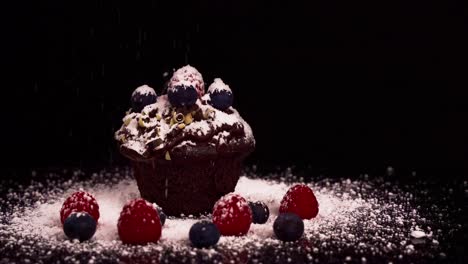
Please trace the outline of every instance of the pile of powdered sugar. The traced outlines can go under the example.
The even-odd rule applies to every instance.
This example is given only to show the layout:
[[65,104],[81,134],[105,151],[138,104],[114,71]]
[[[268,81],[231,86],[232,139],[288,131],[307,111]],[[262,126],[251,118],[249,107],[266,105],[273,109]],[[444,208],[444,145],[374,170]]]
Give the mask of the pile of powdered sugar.
[[[123,245],[119,239],[116,226],[121,209],[126,202],[140,196],[135,182],[132,178],[130,170],[117,169],[113,172],[102,172],[87,176],[78,171],[71,180],[62,180],[59,174],[49,175],[48,181],[34,182],[29,186],[10,189],[0,202],[4,209],[0,214],[0,252],[13,252],[34,256],[40,251],[40,256],[33,262],[50,262],[58,252],[68,254],[72,261],[118,261],[130,259],[134,262],[146,262],[150,256],[151,261],[171,261],[172,257],[179,261],[188,258],[218,262],[225,262],[227,257],[235,262],[262,258],[261,252],[272,255],[268,250],[281,249],[289,245],[295,245],[306,261],[331,257],[335,254],[349,251],[349,258],[340,261],[356,260],[356,255],[391,256],[397,260],[410,255],[415,251],[415,240],[424,239],[423,243],[439,243],[430,227],[410,202],[412,194],[401,191],[397,187],[385,188],[370,181],[358,180],[352,181],[348,179],[334,181],[325,179],[315,183],[307,183],[313,190],[319,203],[319,213],[316,218],[304,221],[305,227],[304,238],[295,244],[281,242],[275,238],[272,227],[273,222],[278,214],[279,203],[291,184],[257,177],[241,177],[235,191],[249,201],[264,201],[270,208],[270,217],[266,225],[253,224],[245,237],[222,237],[217,246],[210,249],[193,249],[188,239],[189,228],[199,219],[210,219],[210,215],[200,217],[186,216],[168,218],[162,231],[162,238],[158,243],[141,246],[133,246]],[[63,201],[72,193],[81,189],[90,192],[97,199],[100,209],[100,217],[96,233],[91,241],[82,243],[67,240],[62,230],[59,214]],[[1,262],[7,262],[10,257],[4,256]],[[368,260],[364,257],[359,257],[360,263]]]

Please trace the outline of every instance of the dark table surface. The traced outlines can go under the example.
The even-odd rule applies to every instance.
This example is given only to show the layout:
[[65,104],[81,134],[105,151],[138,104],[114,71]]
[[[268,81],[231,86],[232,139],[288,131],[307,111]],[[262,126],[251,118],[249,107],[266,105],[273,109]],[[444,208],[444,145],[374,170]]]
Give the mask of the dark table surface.
[[[412,263],[467,263],[468,259],[465,249],[467,240],[468,181],[462,178],[446,180],[442,174],[440,178],[423,179],[419,176],[413,176],[394,178],[391,171],[383,176],[362,175],[348,178],[333,178],[322,176],[308,176],[307,171],[279,170],[275,172],[256,172],[252,169],[246,170],[246,175],[251,178],[269,179],[273,182],[311,182],[313,188],[340,198],[347,197],[365,200],[371,207],[361,209],[349,216],[344,215],[344,225],[340,226],[338,218],[331,220],[323,219],[324,227],[306,227],[306,234],[298,242],[284,243],[275,239],[243,238],[233,238],[210,249],[196,249],[185,243],[161,243],[142,246],[132,246],[122,245],[119,240],[111,243],[101,243],[95,240],[81,243],[66,240],[58,242],[44,237],[28,234],[23,234],[16,229],[9,228],[13,217],[30,208],[34,208],[34,204],[58,197],[69,187],[76,183],[84,183],[90,186],[100,183],[115,184],[123,180],[131,180],[131,170],[127,168],[114,168],[97,171],[81,171],[61,168],[34,171],[31,180],[3,180],[0,189],[0,263],[188,263],[194,262],[221,263]],[[428,236],[417,240],[409,234],[416,227],[421,227]]]

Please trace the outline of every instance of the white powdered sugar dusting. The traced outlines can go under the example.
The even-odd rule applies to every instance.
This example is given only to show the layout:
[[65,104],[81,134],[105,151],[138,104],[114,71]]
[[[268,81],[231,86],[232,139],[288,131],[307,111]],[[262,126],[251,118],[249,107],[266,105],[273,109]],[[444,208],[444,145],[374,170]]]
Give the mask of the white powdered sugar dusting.
[[[160,139],[163,143],[157,146],[156,149],[162,149],[165,145],[167,135],[176,129],[180,129],[175,125],[171,125],[165,122],[160,122],[157,116],[150,118],[149,116],[150,112],[156,109],[160,112],[170,111],[170,104],[167,95],[162,95],[157,98],[156,103],[145,106],[141,113],[129,113],[122,119],[124,124],[121,129],[125,129],[130,135],[124,141],[118,131],[116,132],[115,139],[122,142],[122,145],[129,149],[131,149],[141,155],[147,150],[147,144],[156,139]],[[234,108],[230,107],[230,114],[215,108],[208,104],[203,104],[202,101],[207,99],[209,95],[205,95],[202,99],[198,99],[196,103],[203,113],[210,113],[211,118],[207,120],[196,121],[186,125],[184,130],[188,132],[197,134],[199,136],[204,136],[225,125],[231,126],[237,123],[243,126],[246,139],[255,143],[255,141],[251,127],[240,115]],[[142,126],[154,128],[146,132],[141,133],[138,128]],[[153,130],[158,130],[158,137],[152,137]],[[224,131],[219,134],[227,136]]]
[[200,72],[195,68],[189,65],[180,68],[176,71],[174,73],[170,81],[169,89],[174,89],[175,86],[181,86],[185,87],[192,86],[197,90],[200,95],[204,95],[204,83],[203,78]]
[[210,93],[223,91],[222,90],[228,91],[229,93],[233,93],[232,92],[230,88],[227,84],[225,84],[221,78],[215,78],[212,84],[209,86],[208,91]]
[[[127,201],[140,196],[135,182],[131,180],[124,180],[113,185],[97,185],[85,190],[93,194],[98,202],[101,216],[95,238],[97,240],[113,240],[118,239],[116,225],[120,212]],[[78,186],[74,186],[57,199],[51,200],[44,203],[40,203],[33,207],[28,208],[22,213],[17,212],[11,222],[11,227],[16,228],[24,235],[31,234],[60,240],[64,239],[59,218],[59,212],[64,200],[72,191],[77,190]],[[314,219],[305,221],[306,227],[310,230],[324,231],[329,223],[345,225],[353,221],[351,213],[356,212],[356,209],[369,211],[372,207],[371,202],[358,198],[352,198],[348,196],[339,196],[331,190],[324,188],[314,191],[320,205],[319,215]],[[265,180],[241,177],[234,192],[251,201],[263,201],[268,205],[271,215],[270,220],[277,216],[281,199],[291,185],[283,183],[277,183]],[[195,219],[175,219],[168,219],[163,231],[163,237],[165,241],[173,241],[186,240],[188,232],[182,235],[194,223]],[[265,225],[255,225],[249,234],[255,234],[256,229],[261,232],[260,236],[265,236],[265,233],[271,234],[271,220]],[[420,237],[421,231],[412,231],[411,235]],[[183,233],[179,228],[185,230]]]
[[[5,212],[0,212],[0,242],[10,244],[30,242],[38,243],[47,248],[59,249],[64,247],[74,252],[114,252],[117,258],[124,257],[135,248],[122,244],[117,234],[117,222],[123,206],[129,201],[139,197],[138,188],[128,169],[125,173],[118,172],[96,174],[87,180],[49,181],[47,185],[35,183],[18,191],[9,193],[6,200],[0,200]],[[307,247],[311,254],[318,255],[336,250],[337,245],[341,248],[352,248],[353,252],[367,252],[366,258],[371,254],[391,254],[410,256],[418,249],[412,245],[412,239],[424,239],[428,236],[434,245],[438,245],[438,237],[431,232],[431,228],[419,214],[417,209],[407,202],[413,195],[394,188],[390,191],[383,189],[382,185],[363,180],[324,180],[307,184],[313,191],[319,203],[319,212],[316,218],[304,221],[305,230],[301,247]],[[206,249],[203,254],[213,257],[225,250],[240,252],[244,250],[258,250],[268,245],[279,248],[285,245],[274,236],[272,225],[278,215],[279,205],[284,195],[291,186],[297,183],[297,179],[292,181],[262,179],[255,175],[240,177],[234,192],[249,201],[263,201],[269,208],[270,216],[266,224],[252,224],[246,236],[238,237],[230,237],[222,236],[216,248]],[[82,243],[69,242],[63,232],[59,214],[63,201],[74,192],[81,189],[96,197],[100,210],[100,216],[96,233],[90,241]],[[192,254],[193,250],[188,237],[189,230],[194,223],[200,220],[210,220],[212,215],[195,216],[168,217],[162,230],[161,240],[157,243],[137,247],[138,251],[153,252],[162,252],[169,249]]]
[[244,198],[250,201],[261,201],[265,203],[269,208],[270,212],[277,215],[279,211],[279,205],[281,200],[283,196],[286,192],[289,186],[284,183],[277,183],[269,181],[264,181],[245,177],[241,177],[236,187],[235,192],[242,194]]
[[133,97],[135,94],[148,95],[153,94],[151,95],[156,95],[156,93],[154,89],[147,85],[143,85],[136,88],[132,94]]
[[[231,105],[222,111],[211,105],[210,95],[214,92],[225,91],[232,93],[230,87],[223,82],[221,78],[215,78],[209,88],[210,94],[205,94],[205,86],[201,73],[189,64],[174,72],[167,86],[168,94],[175,93],[180,89],[188,89],[192,86],[197,91],[198,97],[193,105],[183,108],[172,106],[166,93],[156,98],[156,102],[144,106],[140,112],[134,112],[134,106],[127,111],[120,129],[115,132],[114,137],[120,144],[122,152],[127,153],[127,157],[135,158],[134,154],[143,159],[150,159],[153,152],[164,150],[168,153],[175,147],[181,147],[180,142],[170,143],[180,132],[182,137],[189,137],[196,143],[206,143],[211,146],[218,144],[225,144],[234,146],[245,146],[253,148],[255,141],[251,128],[247,123]],[[132,97],[136,94],[146,95],[151,94],[157,95],[152,88],[146,85],[142,85],[133,92]],[[227,131],[241,132],[242,128],[244,133],[229,134],[220,132]],[[216,137],[213,142],[213,136]]]
[[192,218],[172,218],[167,220],[163,228],[161,240],[162,242],[166,241],[167,242],[176,241],[182,243],[189,243],[189,239],[188,237],[189,231],[193,224],[194,224],[199,220]]
[[415,230],[411,232],[411,236],[415,238],[421,238],[426,237],[426,233],[423,231],[419,230]]

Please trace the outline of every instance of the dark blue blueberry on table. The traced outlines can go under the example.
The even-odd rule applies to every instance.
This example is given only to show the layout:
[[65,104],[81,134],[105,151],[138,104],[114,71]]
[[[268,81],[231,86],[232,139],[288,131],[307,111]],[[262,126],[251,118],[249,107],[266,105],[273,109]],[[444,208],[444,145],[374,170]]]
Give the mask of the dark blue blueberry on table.
[[273,225],[274,232],[277,238],[283,241],[295,241],[299,239],[303,235],[304,229],[304,224],[302,219],[297,215],[293,213],[283,213],[278,216]]
[[135,112],[141,112],[144,107],[150,104],[152,104],[156,102],[157,97],[156,93],[153,88],[150,87],[146,85],[145,85],[138,87],[132,94],[131,101],[132,111]]
[[63,228],[65,235],[71,239],[78,239],[80,242],[88,240],[94,235],[96,230],[97,224],[95,220],[92,216],[85,212],[74,212],[68,216],[64,222]]
[[184,106],[189,107],[195,104],[198,98],[198,94],[196,90],[193,86],[189,85],[190,86],[180,85],[176,85],[168,88],[168,98],[171,104],[176,107],[182,107]]
[[212,246],[218,243],[220,237],[220,233],[218,229],[215,224],[209,221],[204,220],[196,223],[192,226],[189,232],[189,238],[193,246],[199,248]]
[[258,224],[262,224],[266,223],[269,217],[269,210],[268,206],[265,203],[258,201],[256,202],[249,202],[249,205],[251,209],[252,213],[252,219],[253,223]]
[[160,223],[161,221],[161,226],[164,226],[166,220],[166,216],[162,209],[162,207],[161,209],[158,205],[156,208],[159,215]]

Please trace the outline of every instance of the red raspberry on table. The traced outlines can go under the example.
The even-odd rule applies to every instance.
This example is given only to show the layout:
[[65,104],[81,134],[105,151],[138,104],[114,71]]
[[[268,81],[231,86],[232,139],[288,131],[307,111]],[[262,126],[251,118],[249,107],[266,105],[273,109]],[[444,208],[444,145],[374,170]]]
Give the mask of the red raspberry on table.
[[99,210],[99,206],[94,196],[84,191],[79,191],[74,193],[65,200],[60,211],[60,217],[62,225],[66,219],[71,213],[76,212],[85,212],[92,216],[97,223],[100,216]]
[[303,219],[310,219],[316,217],[319,211],[319,205],[317,200],[312,190],[307,186],[303,184],[299,184],[290,188],[282,199],[279,210],[281,214],[287,212],[296,214]]
[[245,235],[249,230],[250,226],[252,222],[252,213],[249,205],[247,201],[241,196],[236,194],[231,193],[222,197],[218,200],[214,206],[213,211],[213,222],[218,228],[221,234],[227,236],[238,236]]
[[128,202],[123,208],[120,214],[117,225],[119,236],[123,243],[132,244],[144,244],[150,242],[157,242],[161,236],[161,222],[156,207],[154,205],[143,199],[139,198]]

